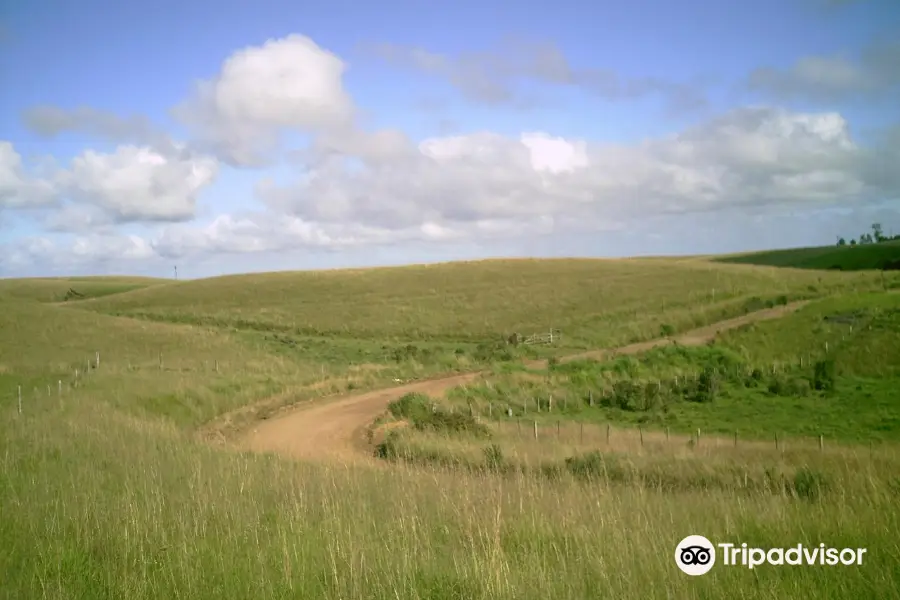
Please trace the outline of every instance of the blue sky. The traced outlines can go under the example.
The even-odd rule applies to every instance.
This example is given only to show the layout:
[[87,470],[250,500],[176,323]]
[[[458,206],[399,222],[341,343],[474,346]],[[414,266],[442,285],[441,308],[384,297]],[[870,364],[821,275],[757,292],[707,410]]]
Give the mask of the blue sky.
[[120,272],[167,275],[175,262],[191,277],[246,270],[348,266],[514,255],[608,256],[721,252],[831,242],[838,234],[857,235],[875,220],[900,230],[900,182],[891,167],[900,156],[900,4],[892,0],[689,1],[573,2],[241,2],[60,2],[0,3],[0,143],[0,276]]

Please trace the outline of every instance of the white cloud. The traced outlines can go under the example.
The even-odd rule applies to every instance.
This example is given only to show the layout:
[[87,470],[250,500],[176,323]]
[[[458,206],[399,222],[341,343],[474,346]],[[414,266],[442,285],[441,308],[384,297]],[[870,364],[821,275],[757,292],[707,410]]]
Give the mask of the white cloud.
[[398,231],[424,223],[465,222],[531,219],[542,217],[568,218],[585,226],[602,227],[641,215],[783,204],[808,207],[837,202],[849,203],[880,199],[884,194],[896,194],[898,189],[875,177],[876,154],[857,146],[844,119],[837,113],[798,114],[778,109],[758,107],[735,110],[673,136],[631,144],[599,144],[581,140],[569,140],[542,133],[526,133],[517,138],[486,132],[422,140],[417,149],[394,153],[395,161],[349,161],[342,157],[323,157],[300,181],[284,187],[265,180],[258,188],[258,194],[271,210],[318,223],[360,223]]
[[46,215],[44,222],[53,231],[78,231],[120,223],[148,221],[182,221],[195,217],[197,196],[214,180],[218,171],[218,164],[213,158],[193,155],[181,148],[168,153],[161,153],[148,147],[118,146],[111,154],[87,150],[72,159],[67,168],[41,174],[25,173],[21,159],[11,143],[0,141],[0,209],[58,209]]
[[203,142],[215,150],[224,160],[237,165],[253,165],[268,161],[278,147],[279,135],[284,131],[317,132],[348,124],[354,115],[353,101],[343,88],[342,78],[345,66],[342,60],[303,35],[291,35],[281,39],[272,39],[260,46],[248,47],[234,53],[225,60],[217,77],[199,83],[193,96],[174,110],[175,115]]
[[[7,271],[29,264],[107,264],[110,260],[153,261],[190,256],[287,254],[302,249],[360,249],[380,245],[443,243],[469,246],[487,240],[622,231],[657,217],[702,212],[707,216],[737,211],[745,217],[778,208],[816,209],[836,205],[859,207],[900,195],[900,135],[889,134],[875,147],[858,145],[845,119],[837,112],[800,113],[766,106],[735,109],[671,135],[628,144],[560,137],[537,129],[510,136],[486,130],[417,140],[394,128],[366,131],[357,127],[354,103],[343,88],[344,62],[305,37],[294,35],[236,52],[175,111],[196,138],[180,145],[139,117],[121,118],[89,109],[66,111],[44,107],[29,114],[31,127],[48,135],[68,129],[82,129],[109,139],[137,141],[105,153],[85,149],[63,169],[41,174],[26,171],[12,144],[0,142],[0,208],[48,207],[43,223],[50,231],[79,232],[79,237],[38,236],[4,248],[0,260]],[[619,80],[599,70],[577,71],[551,50],[538,48],[521,56],[465,61],[465,68],[447,58],[420,53],[409,56],[419,67],[456,77],[474,73],[488,96],[491,85],[510,86],[520,77],[588,87],[607,97],[636,97],[669,84]],[[297,175],[288,185],[262,178],[255,192],[263,206],[220,215],[207,225],[195,223],[198,197],[218,175],[218,160],[187,148],[206,147],[236,166],[259,165],[279,154],[282,133],[308,133],[309,147],[291,152]],[[848,62],[842,70],[811,60],[796,68],[806,79],[831,88],[849,87],[859,75]],[[158,229],[144,237],[119,235],[117,226],[128,222],[155,222]]]
[[45,236],[38,236],[21,239],[15,244],[7,244],[5,248],[0,246],[0,272],[16,272],[40,270],[46,272],[77,268],[86,265],[93,267],[108,265],[122,265],[127,273],[129,263],[155,258],[156,254],[148,241],[136,235],[95,234],[86,236],[79,236],[61,241]]
[[11,142],[0,140],[0,209],[25,208],[36,208],[46,206],[53,203],[56,199],[56,193],[53,183],[37,176],[29,175],[25,170],[21,157],[16,151]]
[[149,221],[176,221],[194,218],[198,194],[215,179],[218,163],[207,157],[165,155],[146,147],[120,146],[113,153],[105,154],[87,150],[72,160],[69,169],[60,175],[61,184],[72,199],[101,209],[118,222]]
[[250,213],[242,215],[221,215],[206,227],[180,226],[167,227],[151,244],[159,257],[174,258],[220,254],[267,253],[309,249],[336,250],[381,245],[393,245],[412,242],[432,242],[437,243],[551,233],[553,226],[553,219],[515,220],[435,223],[427,221],[400,228],[392,228],[356,222],[315,222],[292,216],[286,216],[269,213]]

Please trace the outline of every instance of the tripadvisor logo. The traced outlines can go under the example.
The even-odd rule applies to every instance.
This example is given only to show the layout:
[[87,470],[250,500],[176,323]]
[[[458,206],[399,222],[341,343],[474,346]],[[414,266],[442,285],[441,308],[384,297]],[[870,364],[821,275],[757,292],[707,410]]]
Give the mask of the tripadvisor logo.
[[692,576],[702,575],[708,572],[714,565],[716,561],[716,554],[714,545],[705,537],[698,535],[690,535],[682,540],[675,549],[675,560],[677,565],[685,573]]
[[766,564],[778,566],[785,565],[797,566],[802,565],[812,566],[861,565],[867,548],[839,548],[828,547],[823,543],[817,546],[807,547],[802,544],[786,548],[768,548],[749,547],[746,543],[739,544],[727,543],[713,544],[709,539],[698,535],[691,535],[680,541],[675,550],[675,563],[685,573],[692,576],[703,575],[710,571],[717,561],[717,549],[723,566],[743,566],[751,569]]

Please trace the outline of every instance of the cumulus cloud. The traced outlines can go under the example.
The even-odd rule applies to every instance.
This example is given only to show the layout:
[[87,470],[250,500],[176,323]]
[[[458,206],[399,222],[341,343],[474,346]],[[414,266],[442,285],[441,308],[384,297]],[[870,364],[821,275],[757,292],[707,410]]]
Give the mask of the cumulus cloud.
[[523,95],[517,84],[528,80],[559,86],[578,87],[607,100],[627,100],[650,96],[662,97],[669,111],[682,112],[703,108],[706,104],[705,94],[698,82],[676,82],[659,77],[625,78],[608,69],[574,67],[556,45],[549,43],[531,42],[509,38],[490,50],[463,53],[456,56],[435,53],[421,48],[382,43],[370,45],[367,49],[377,56],[397,66],[444,78],[453,85],[468,99],[492,105],[531,105],[535,99]]
[[27,172],[20,156],[11,142],[0,140],[0,209],[27,208],[37,208],[46,206],[56,201],[56,190],[52,182]]
[[215,179],[219,164],[212,158],[194,155],[186,151],[164,154],[148,148],[128,145],[118,146],[111,154],[87,150],[73,158],[66,169],[55,169],[53,173],[38,175],[26,173],[20,157],[10,142],[0,142],[0,208],[14,209],[59,207],[56,212],[50,213],[45,223],[50,229],[60,231],[76,231],[128,222],[179,221],[195,217],[197,197]]
[[747,83],[750,89],[770,93],[781,98],[810,98],[818,100],[835,100],[856,96],[872,97],[879,94],[896,92],[900,86],[900,41],[872,43],[856,59],[845,55],[817,56],[807,56],[799,59],[787,69],[767,67],[756,69],[749,75]]
[[194,218],[198,194],[215,179],[218,164],[212,159],[205,157],[164,155],[148,148],[128,145],[118,147],[114,152],[106,154],[88,150],[73,159],[69,168],[59,178],[71,199],[100,209],[110,215],[116,222],[153,221],[176,221]]
[[272,39],[260,46],[247,47],[236,52],[226,59],[216,77],[198,83],[191,97],[172,111],[191,131],[193,135],[227,161],[235,165],[259,165],[271,159],[279,144],[280,134],[286,131],[314,133],[345,125],[352,120],[354,113],[353,102],[343,87],[342,79],[345,68],[343,61],[305,36],[291,35],[281,39]]
[[889,179],[880,155],[857,146],[844,119],[836,113],[801,114],[763,106],[735,110],[674,135],[630,145],[566,139],[539,132],[510,137],[488,132],[428,139],[394,153],[394,161],[350,160],[343,156],[324,158],[291,186],[262,181],[256,193],[272,211],[319,223],[361,223],[392,230],[401,230],[423,224],[498,222],[548,218],[601,228],[643,215],[782,205],[815,206],[837,202],[852,203],[878,199],[898,192],[896,177]]
[[[28,264],[84,264],[114,260],[155,261],[222,254],[284,254],[301,249],[331,250],[418,243],[467,245],[486,240],[622,231],[652,219],[688,213],[721,214],[738,210],[744,217],[778,208],[854,207],[897,198],[900,191],[900,129],[886,133],[876,146],[860,146],[838,112],[801,113],[765,106],[737,108],[673,134],[630,144],[562,137],[537,129],[514,135],[480,131],[415,139],[399,129],[362,130],[358,125],[353,101],[343,88],[344,62],[305,37],[294,35],[236,52],[175,111],[194,137],[185,144],[175,143],[142,118],[122,118],[89,109],[65,110],[44,106],[25,114],[31,128],[46,135],[77,129],[123,143],[108,153],[85,149],[62,168],[46,173],[26,169],[11,143],[0,143],[0,208],[59,207],[43,221],[51,232],[79,232],[77,237],[47,235],[26,239],[1,251],[0,266],[12,271]],[[396,50],[393,60],[452,79],[465,93],[486,102],[505,102],[517,95],[516,82],[524,78],[586,88],[608,98],[636,97],[658,92],[673,103],[678,85],[659,81],[624,81],[609,73],[574,69],[554,47],[535,47],[514,55],[450,58],[419,51]],[[306,134],[309,146],[290,152],[296,179],[287,183],[263,178],[254,190],[261,206],[231,214],[221,214],[207,224],[194,223],[199,196],[217,176],[220,162],[202,148],[235,166],[262,165],[282,151],[284,134]],[[841,72],[811,63],[803,67],[804,77],[834,89],[866,84],[879,61],[869,57],[869,75],[860,76],[855,62]],[[156,229],[144,236],[119,235],[119,224],[153,222]]]

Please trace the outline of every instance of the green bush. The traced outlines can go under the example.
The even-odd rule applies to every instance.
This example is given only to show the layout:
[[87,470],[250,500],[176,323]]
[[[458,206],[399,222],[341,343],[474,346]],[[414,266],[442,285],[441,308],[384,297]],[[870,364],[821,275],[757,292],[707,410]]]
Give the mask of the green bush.
[[835,387],[835,362],[831,358],[816,362],[814,369],[813,385],[816,390],[823,391],[833,391]]
[[406,419],[412,422],[426,418],[432,411],[432,401],[428,396],[418,393],[409,393],[392,402],[388,405],[388,409],[391,414],[397,418]]
[[697,381],[697,386],[691,399],[693,402],[706,403],[713,402],[718,395],[721,383],[719,374],[715,368],[710,367],[706,367],[701,373]]

